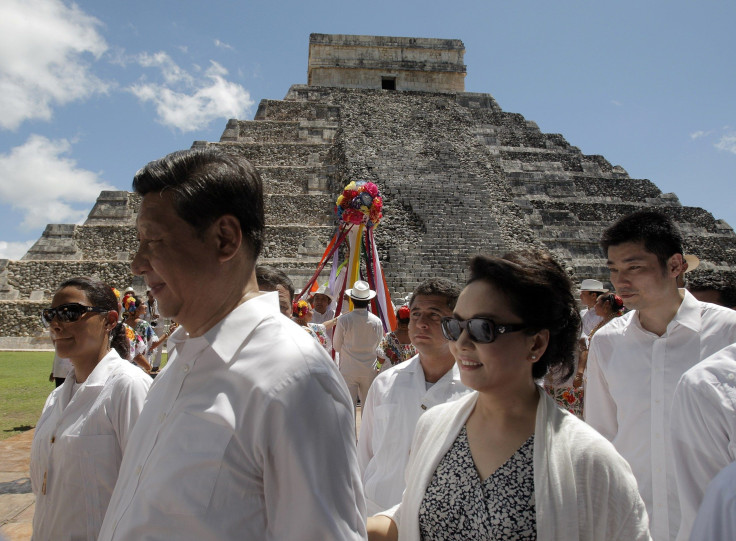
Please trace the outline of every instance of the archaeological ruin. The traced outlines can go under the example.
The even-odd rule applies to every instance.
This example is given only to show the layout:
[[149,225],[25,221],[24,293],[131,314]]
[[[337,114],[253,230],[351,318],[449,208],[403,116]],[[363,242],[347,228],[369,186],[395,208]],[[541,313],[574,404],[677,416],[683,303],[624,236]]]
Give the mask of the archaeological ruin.
[[[630,178],[623,167],[609,163],[602,155],[585,155],[559,134],[544,133],[521,114],[503,111],[491,94],[464,92],[464,45],[458,40],[311,34],[309,48],[308,83],[291,86],[283,100],[262,100],[253,120],[229,119],[219,142],[194,141],[193,146],[219,146],[247,157],[259,168],[266,190],[267,238],[261,261],[285,269],[299,287],[311,275],[335,227],[333,212],[335,198],[350,180],[369,180],[378,185],[385,198],[385,217],[375,231],[383,266],[393,297],[403,296],[424,279],[438,275],[463,282],[467,258],[478,251],[496,254],[523,247],[545,248],[557,256],[575,277],[607,279],[605,263],[597,243],[603,228],[619,217],[641,207],[659,208],[674,217],[686,237],[686,251],[700,257],[702,270],[727,271],[736,268],[736,235],[730,226],[702,209],[682,206],[674,194],[661,192],[651,180]],[[130,262],[137,246],[134,224],[140,197],[124,192],[102,192],[84,225],[52,224],[20,261],[0,260],[0,348],[49,347],[37,313],[48,303],[55,284],[72,275],[92,275],[119,287],[146,288],[140,278],[130,274]]]

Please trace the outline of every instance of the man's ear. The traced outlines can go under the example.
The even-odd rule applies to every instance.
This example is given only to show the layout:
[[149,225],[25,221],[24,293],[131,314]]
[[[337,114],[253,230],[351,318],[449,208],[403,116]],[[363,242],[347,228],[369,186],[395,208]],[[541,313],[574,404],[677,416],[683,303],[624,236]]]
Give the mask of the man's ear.
[[216,246],[219,256],[219,261],[224,262],[230,260],[238,253],[243,241],[243,236],[239,221],[234,215],[223,215],[212,224],[211,229],[216,241]]
[[667,262],[667,271],[670,276],[675,277],[681,274],[686,268],[682,254],[676,253],[669,258]]

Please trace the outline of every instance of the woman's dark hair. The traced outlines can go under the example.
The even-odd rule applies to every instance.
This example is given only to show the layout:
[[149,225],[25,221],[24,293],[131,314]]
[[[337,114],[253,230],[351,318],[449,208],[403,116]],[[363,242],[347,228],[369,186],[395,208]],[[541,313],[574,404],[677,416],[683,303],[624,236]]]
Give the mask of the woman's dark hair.
[[545,352],[532,366],[533,379],[539,379],[550,373],[556,381],[561,382],[569,378],[575,367],[574,353],[579,333],[580,319],[571,281],[564,269],[547,253],[539,251],[519,251],[506,254],[501,258],[480,255],[473,258],[470,263],[470,276],[468,283],[478,280],[483,280],[493,285],[507,298],[512,312],[520,318],[527,327],[526,332],[531,334],[547,328],[550,333],[549,343]]
[[[87,297],[91,305],[97,307],[112,311],[118,312],[118,300],[111,287],[103,282],[97,281],[87,277],[76,277],[64,281],[58,286],[57,291],[67,287],[74,287],[83,291]],[[123,323],[119,321],[117,325],[111,332],[111,342],[110,346],[116,350],[123,359],[127,359],[129,354],[130,346]]]
[[609,305],[610,309],[613,314],[618,314],[623,310],[624,306],[623,300],[619,296],[612,293],[607,293],[599,296],[598,300]]
[[149,163],[136,173],[133,182],[134,191],[144,196],[148,193],[168,191],[173,194],[173,206],[178,216],[191,225],[201,234],[217,219],[225,215],[233,215],[238,219],[245,240],[255,261],[262,248],[265,229],[265,220],[262,182],[259,173],[249,161],[235,153],[212,147],[190,149],[172,153],[158,160]]

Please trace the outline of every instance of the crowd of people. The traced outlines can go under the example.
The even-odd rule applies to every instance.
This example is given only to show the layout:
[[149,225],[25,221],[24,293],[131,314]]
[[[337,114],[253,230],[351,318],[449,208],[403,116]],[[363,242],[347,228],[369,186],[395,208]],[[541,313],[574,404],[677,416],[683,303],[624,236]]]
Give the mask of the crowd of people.
[[[359,279],[340,296],[324,285],[299,296],[285,271],[257,263],[266,231],[262,184],[256,169],[244,158],[209,148],[177,152],[144,166],[134,177],[133,188],[143,197],[136,225],[140,243],[131,270],[143,277],[151,295],[140,299],[132,289],[119,297],[111,286],[81,276],[61,282],[43,316],[59,359],[68,359],[72,368],[47,399],[32,444],[31,479],[36,501],[33,539],[167,540],[171,539],[374,540],[728,540],[736,535],[736,380],[736,309],[700,301],[681,285],[688,267],[678,227],[662,213],[644,210],[623,217],[600,234],[613,289],[590,277],[577,286],[550,253],[518,250],[499,257],[480,254],[471,259],[464,287],[439,276],[422,282],[396,311],[397,328],[388,330],[374,312],[375,290]],[[154,323],[165,317],[179,323],[159,338]],[[161,371],[160,351],[165,342],[169,361]],[[356,408],[361,414],[356,443]]]

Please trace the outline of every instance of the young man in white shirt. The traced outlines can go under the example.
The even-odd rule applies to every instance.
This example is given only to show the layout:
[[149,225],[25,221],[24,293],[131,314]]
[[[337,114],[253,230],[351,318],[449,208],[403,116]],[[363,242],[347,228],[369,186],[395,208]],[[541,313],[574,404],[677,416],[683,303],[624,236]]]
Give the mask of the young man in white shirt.
[[412,295],[410,307],[409,338],[419,353],[411,359],[385,371],[376,377],[363,407],[360,433],[358,441],[358,458],[366,496],[367,511],[369,516],[385,510],[400,502],[404,487],[404,470],[408,459],[414,428],[423,412],[438,404],[455,400],[470,390],[461,383],[458,369],[449,348],[449,343],[443,336],[440,323],[442,317],[451,316],[461,289],[458,285],[444,279],[433,279],[424,282],[417,287]]
[[254,167],[242,157],[207,148],[177,152],[147,165],[135,175],[134,189],[143,196],[136,223],[140,245],[131,267],[136,274],[142,275],[159,304],[161,314],[181,324],[169,340],[169,361],[154,383],[126,447],[118,479],[98,539],[102,541],[144,539],[149,540],[323,539],[336,541],[365,539],[365,507],[356,458],[352,404],[336,367],[320,345],[292,321],[280,315],[277,293],[259,293],[254,269],[265,230],[261,179]]
[[677,541],[687,541],[690,537],[692,526],[708,485],[717,474],[729,464],[736,461],[736,343],[723,349],[699,363],[685,373],[680,380],[674,393],[672,415],[672,442],[682,519],[677,537]]
[[591,341],[588,363],[588,376],[585,392],[585,420],[611,441],[620,453],[630,464],[650,518],[650,529],[654,541],[674,541],[680,523],[680,511],[670,433],[671,409],[675,387],[683,373],[700,361],[736,340],[736,313],[714,305],[699,302],[686,290],[678,289],[676,280],[683,267],[682,235],[670,218],[656,211],[642,210],[623,217],[605,231],[601,240],[614,288],[631,312],[612,321],[597,331]]

